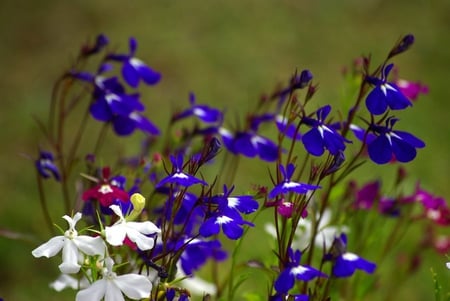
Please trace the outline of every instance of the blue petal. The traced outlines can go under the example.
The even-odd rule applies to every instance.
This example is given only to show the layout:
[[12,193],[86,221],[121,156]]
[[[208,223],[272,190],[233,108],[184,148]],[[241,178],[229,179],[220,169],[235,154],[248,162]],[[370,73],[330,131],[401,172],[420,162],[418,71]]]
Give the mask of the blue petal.
[[260,136],[258,136],[257,141],[256,147],[259,156],[262,160],[270,162],[277,160],[278,156],[278,145],[273,142],[270,140]]
[[141,65],[136,68],[138,73],[144,82],[148,84],[148,85],[152,85],[156,84],[160,81],[161,77],[161,74],[153,70],[147,66],[145,65]]
[[243,132],[244,133],[237,133],[235,138],[234,139],[233,144],[233,148],[238,152],[248,157],[254,157],[257,155],[257,151],[255,147],[251,141],[251,135],[247,133]]
[[280,273],[274,284],[274,287],[277,292],[282,293],[286,293],[294,286],[295,280],[294,276],[290,272],[290,268],[286,269]]
[[90,107],[90,112],[95,119],[101,121],[107,122],[111,120],[113,117],[111,110],[108,104],[102,99],[101,99],[92,103]]
[[307,151],[311,154],[315,156],[321,156],[324,152],[324,142],[322,137],[318,129],[317,128],[313,128],[305,134],[303,135],[302,140],[303,143]]
[[403,131],[394,131],[393,130],[394,134],[398,135],[398,136],[409,144],[415,147],[416,148],[421,148],[425,147],[425,143],[423,141],[411,134]]
[[220,231],[220,226],[216,221],[217,217],[216,216],[208,219],[201,225],[199,229],[199,233],[204,237],[208,237],[219,233]]
[[228,201],[229,203],[231,198],[233,203],[235,203],[235,208],[241,212],[241,213],[248,214],[255,212],[258,208],[259,206],[258,202],[254,200],[252,196],[248,195],[249,196],[242,196],[228,197]]
[[141,130],[151,135],[159,135],[160,133],[159,129],[152,123],[148,119],[143,116],[136,114],[131,114],[130,118],[131,117],[136,122],[136,126]]
[[389,89],[387,89],[387,102],[389,107],[393,110],[399,110],[407,108],[408,106],[412,106],[412,104],[407,97],[406,97],[400,92],[399,88],[394,85],[389,83],[388,85],[395,89],[396,91]]
[[332,274],[337,277],[347,277],[353,275],[356,269],[356,266],[354,262],[345,260],[342,256],[341,256],[337,258],[332,270]]
[[345,146],[343,138],[338,133],[325,130],[324,131],[324,139],[325,146],[332,155],[336,155],[340,152],[345,150]]
[[129,135],[136,129],[136,125],[135,121],[125,116],[115,116],[115,117],[113,121],[113,127],[115,132],[119,135],[124,136]]
[[368,145],[368,151],[370,159],[374,162],[378,164],[384,164],[389,162],[392,158],[392,148],[389,142],[389,141],[385,135],[381,135],[376,138],[373,142]]
[[133,67],[129,61],[125,61],[122,68],[122,75],[127,84],[134,88],[135,88],[138,86],[139,82],[139,75],[135,68]]
[[387,109],[388,105],[386,100],[386,96],[381,89],[380,86],[376,86],[368,95],[366,99],[366,104],[367,108],[372,114],[377,115],[383,114]]
[[392,137],[392,150],[395,155],[395,158],[400,162],[409,162],[413,160],[416,156],[417,153],[415,148],[409,144],[405,141],[394,137]]
[[230,222],[222,224],[222,228],[225,235],[230,239],[231,239],[235,240],[240,238],[243,234],[243,229],[239,224],[234,221],[230,221]]

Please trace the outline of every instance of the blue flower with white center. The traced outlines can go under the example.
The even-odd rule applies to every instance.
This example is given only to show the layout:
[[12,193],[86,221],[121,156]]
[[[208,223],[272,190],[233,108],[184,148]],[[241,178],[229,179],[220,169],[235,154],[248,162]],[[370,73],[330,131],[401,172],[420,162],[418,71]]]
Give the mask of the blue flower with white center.
[[333,261],[332,275],[336,277],[348,277],[354,274],[357,269],[365,271],[367,273],[372,274],[376,268],[376,264],[366,260],[353,253],[347,251],[347,238],[346,234],[342,233],[339,237],[335,237],[331,250],[331,252],[325,255],[323,261]]
[[280,294],[276,294],[276,295],[270,297],[269,300],[270,301],[284,301],[288,300],[297,301],[308,301],[310,300],[308,295],[301,294],[291,295]]
[[235,240],[240,238],[243,234],[243,226],[246,225],[250,226],[254,226],[253,224],[244,220],[236,210],[227,209],[223,210],[219,210],[216,212],[212,213],[210,217],[206,219],[199,229],[199,233],[204,237],[209,237],[213,235],[219,234],[221,228],[223,232],[229,239]]
[[392,129],[398,119],[389,116],[386,121],[386,126],[375,125],[373,124],[368,128],[376,135],[368,137],[367,141],[369,157],[373,161],[378,164],[384,164],[389,162],[394,158],[400,162],[407,162],[411,161],[415,158],[417,153],[416,148],[421,148],[425,147],[425,143],[413,135],[407,132],[394,130]]
[[210,106],[196,104],[195,99],[195,95],[191,92],[189,98],[191,107],[173,116],[172,121],[177,121],[184,118],[191,116],[195,116],[201,120],[206,123],[217,123],[223,120],[223,115],[221,111],[217,109],[209,107]]
[[218,205],[223,210],[229,209],[238,211],[244,214],[249,214],[254,212],[257,210],[259,205],[257,201],[250,195],[234,196],[230,196],[231,192],[235,189],[233,185],[229,190],[225,184],[223,190],[224,190],[223,195],[219,195],[211,197],[211,202]]
[[327,275],[318,270],[306,265],[300,265],[301,256],[301,252],[298,250],[294,252],[289,248],[289,253],[290,261],[287,266],[280,274],[274,283],[274,287],[277,292],[284,294],[288,292],[294,285],[296,280],[309,281],[317,277],[328,277]]
[[302,141],[307,151],[311,154],[315,156],[321,156],[326,149],[333,155],[337,155],[345,150],[345,140],[331,125],[327,125],[325,121],[331,110],[331,105],[327,105],[317,110],[316,114],[318,120],[307,117],[302,117],[302,122],[312,127],[309,131],[302,136]]
[[275,122],[280,133],[282,133],[291,139],[300,140],[302,137],[301,133],[297,130],[297,126],[293,123],[288,123],[288,119],[284,116],[280,115],[276,115],[278,116],[275,116]]
[[258,156],[265,161],[271,162],[275,161],[278,157],[278,145],[269,139],[265,137],[253,132],[249,132],[241,131],[234,133],[232,133],[228,130],[222,127],[219,127],[218,131],[226,148],[231,152],[235,154],[241,154],[247,157],[254,158],[252,157]]
[[217,261],[224,261],[227,257],[227,253],[221,249],[221,244],[219,240],[213,240],[207,241],[200,238],[186,238],[178,242],[176,248],[177,250],[183,248],[184,250],[180,257],[180,264],[184,274],[189,275],[193,275],[193,273],[201,268],[206,262],[209,257]]
[[60,173],[58,168],[54,162],[54,157],[52,153],[50,152],[44,151],[40,151],[40,155],[38,159],[35,161],[35,165],[38,172],[42,177],[46,179],[52,177],[57,181],[60,181],[61,178]]
[[129,40],[129,55],[119,54],[113,54],[108,56],[108,59],[122,62],[122,75],[127,84],[134,88],[136,88],[139,84],[140,80],[142,80],[149,85],[153,85],[158,83],[161,78],[161,74],[155,71],[148,66],[142,61],[134,56],[137,48],[137,42],[135,38],[131,37]]
[[271,190],[269,194],[269,198],[273,198],[280,194],[285,194],[291,192],[299,193],[300,194],[304,194],[311,190],[315,190],[321,187],[320,186],[303,183],[300,183],[291,181],[291,178],[295,170],[295,167],[293,163],[289,163],[285,169],[283,165],[279,164],[280,171],[284,179],[283,181],[278,184]]
[[173,172],[168,176],[163,179],[157,184],[156,188],[163,186],[167,184],[175,184],[186,187],[196,184],[208,185],[206,182],[182,171],[183,167],[183,155],[179,154],[177,157],[173,156],[169,156],[173,166]]
[[365,79],[370,83],[376,86],[374,88],[367,96],[366,101],[366,105],[369,112],[375,115],[379,115],[385,113],[388,108],[392,110],[400,110],[412,105],[408,98],[402,94],[399,88],[393,83],[387,82],[387,78],[389,74],[393,67],[393,64],[390,64],[383,69],[381,78],[369,77],[369,76]]

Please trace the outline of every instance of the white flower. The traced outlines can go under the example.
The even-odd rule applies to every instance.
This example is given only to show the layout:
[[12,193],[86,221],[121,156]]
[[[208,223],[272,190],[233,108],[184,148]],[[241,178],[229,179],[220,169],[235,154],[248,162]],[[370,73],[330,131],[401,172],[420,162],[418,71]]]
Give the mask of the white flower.
[[208,282],[197,276],[192,276],[194,275],[187,276],[184,272],[181,266],[181,262],[179,260],[177,264],[177,268],[176,279],[183,279],[180,284],[187,289],[188,289],[191,294],[199,296],[203,296],[206,294],[213,296],[217,295],[217,288],[215,284]]
[[63,262],[59,266],[60,271],[63,273],[77,273],[82,265],[78,263],[83,261],[83,253],[90,256],[97,255],[103,256],[105,251],[105,245],[101,237],[94,237],[82,235],[79,236],[75,228],[76,223],[81,219],[82,215],[81,213],[76,213],[73,219],[65,214],[63,217],[69,224],[69,229],[65,232],[63,236],[57,236],[52,238],[47,242],[32,251],[32,255],[35,257],[41,257],[43,256],[48,258],[56,255],[62,248],[62,256]]
[[146,236],[148,235],[158,233],[161,231],[156,225],[149,221],[141,222],[128,222],[124,217],[119,206],[115,205],[111,205],[110,207],[119,217],[119,219],[113,226],[105,228],[105,233],[107,242],[113,246],[117,246],[122,245],[127,236],[132,242],[136,243],[137,247],[141,250],[148,250],[154,247],[154,238]]
[[[334,226],[330,225],[331,217],[331,211],[327,208],[323,213],[322,217],[318,226],[318,230],[314,242],[315,246],[319,248],[323,248],[327,249],[331,246],[333,242],[335,237],[342,233],[348,233],[349,231],[348,226]],[[298,227],[296,233],[296,239],[294,239],[293,245],[295,244],[299,245],[299,249],[306,248],[309,244],[311,240],[311,236],[313,231],[313,226],[311,221],[306,218],[299,221]],[[318,216],[315,218],[318,219]]]
[[108,257],[105,260],[105,267],[103,270],[103,278],[94,282],[91,286],[78,292],[76,296],[76,301],[101,301],[104,297],[104,301],[124,301],[123,293],[129,298],[135,300],[139,300],[145,298],[149,298],[152,289],[152,285],[149,279],[142,275],[132,274],[128,274],[117,276],[112,270],[114,263],[112,259]]
[[50,287],[59,292],[67,288],[71,288],[75,290],[88,287],[90,285],[89,284],[88,280],[84,277],[80,280],[66,274],[61,274],[54,282],[50,283]]
[[447,262],[446,265],[449,270],[450,268],[450,262]]
[[[331,218],[331,214],[330,210],[325,210],[318,226],[318,230],[315,237],[314,242],[315,246],[319,248],[325,247],[325,249],[329,248],[332,244],[335,237],[336,236],[343,232],[345,233],[349,232],[348,226],[331,226],[330,223]],[[292,248],[302,250],[309,246],[311,239],[312,232],[313,228],[312,222],[307,218],[303,219],[303,217],[299,222],[296,230],[294,239],[292,243]],[[276,227],[272,224],[266,224],[265,229],[268,234],[276,238]]]

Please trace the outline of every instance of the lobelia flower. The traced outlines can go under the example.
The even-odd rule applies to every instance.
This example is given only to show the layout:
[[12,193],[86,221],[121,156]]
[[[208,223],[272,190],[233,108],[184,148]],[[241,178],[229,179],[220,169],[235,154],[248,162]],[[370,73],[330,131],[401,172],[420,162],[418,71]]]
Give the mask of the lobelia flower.
[[221,137],[224,144],[228,150],[234,154],[241,154],[247,157],[253,158],[257,156],[261,159],[265,161],[271,162],[275,161],[278,157],[278,145],[271,140],[265,137],[258,134],[252,130],[247,132],[245,131],[240,131],[233,133],[225,128],[221,127],[217,129],[217,131]]
[[308,295],[300,294],[293,295],[287,294],[277,294],[275,295],[270,297],[269,300],[270,301],[284,301],[288,300],[297,301],[308,301],[310,300]]
[[191,107],[181,112],[176,114],[172,117],[172,121],[174,122],[187,117],[191,116],[195,116],[201,120],[206,123],[217,123],[223,120],[223,115],[221,111],[217,109],[210,107],[206,105],[200,105],[196,104],[195,99],[195,95],[192,93],[190,93],[189,98]]
[[327,275],[318,270],[306,265],[300,265],[301,256],[301,252],[298,250],[294,252],[292,249],[289,249],[289,257],[290,261],[287,265],[285,269],[281,272],[277,279],[275,280],[274,285],[275,290],[279,293],[286,294],[294,285],[296,280],[309,281],[317,277],[328,277]]
[[366,101],[366,105],[369,112],[375,115],[379,115],[385,113],[388,108],[392,110],[400,110],[413,105],[405,95],[404,96],[398,87],[393,83],[387,82],[387,78],[394,65],[390,64],[383,69],[381,78],[367,76],[366,80],[375,86],[371,92],[367,96]]
[[79,291],[76,296],[76,301],[98,301],[102,300],[107,301],[124,301],[123,293],[129,298],[135,300],[140,300],[144,298],[149,298],[152,288],[152,284],[148,278],[142,275],[134,274],[117,275],[113,270],[114,261],[108,256],[105,260],[105,266],[102,272],[102,278],[92,283],[89,287]]
[[357,268],[371,274],[376,270],[376,264],[366,260],[353,253],[347,251],[347,238],[346,234],[342,233],[339,237],[335,237],[330,253],[324,255],[323,261],[333,261],[332,275],[336,277],[348,277],[354,274]]
[[60,271],[65,274],[76,273],[80,270],[81,266],[78,262],[82,262],[84,254],[91,256],[97,255],[104,256],[105,250],[105,244],[101,237],[94,237],[82,235],[79,235],[75,227],[76,223],[81,219],[82,214],[78,212],[72,218],[66,215],[62,216],[69,223],[69,229],[65,232],[63,236],[57,236],[52,238],[47,242],[32,251],[32,255],[35,257],[41,257],[43,256],[48,258],[54,256],[62,250],[62,254],[63,262],[59,266]]
[[400,90],[406,97],[412,101],[416,101],[420,94],[428,94],[429,90],[428,86],[423,84],[419,82],[413,82],[402,79],[399,79],[395,81],[395,83]]
[[142,61],[134,56],[137,48],[137,40],[132,37],[129,40],[129,54],[113,54],[108,56],[108,59],[122,62],[122,75],[127,84],[134,88],[136,88],[139,84],[140,80],[143,80],[146,84],[151,85],[157,84],[161,78],[161,74],[155,71],[148,66]]
[[126,239],[128,239],[132,242],[135,243],[140,250],[148,250],[154,247],[154,238],[147,235],[152,235],[160,233],[160,229],[156,225],[149,221],[141,222],[130,222],[125,219],[119,206],[115,205],[111,205],[110,208],[120,219],[113,225],[109,227],[105,227],[105,232],[106,240],[110,245],[114,246],[118,246],[123,245]]
[[318,120],[307,117],[303,117],[302,122],[312,127],[309,131],[302,136],[302,141],[307,151],[314,156],[321,156],[326,149],[333,155],[337,155],[345,150],[345,139],[331,126],[326,124],[325,121],[331,110],[331,105],[327,105],[317,110],[316,115]]
[[67,288],[71,288],[75,290],[85,288],[89,286],[89,282],[87,278],[84,277],[80,280],[66,274],[61,274],[58,278],[49,285],[52,288],[56,291],[59,292]]
[[181,186],[188,187],[197,184],[208,185],[206,182],[191,175],[187,174],[182,171],[183,167],[183,156],[184,155],[180,154],[176,157],[171,155],[170,158],[173,168],[172,174],[162,179],[156,186],[158,188],[163,186],[166,184],[177,184]]
[[386,119],[385,126],[372,124],[369,128],[375,135],[375,137],[371,136],[367,136],[368,151],[370,159],[378,164],[384,164],[389,162],[394,158],[400,162],[407,162],[411,161],[415,158],[417,153],[416,148],[421,148],[425,147],[425,143],[413,135],[409,133],[402,131],[393,130],[393,127],[398,120],[397,118],[391,117]]
[[289,163],[285,169],[283,165],[279,164],[280,171],[284,179],[284,180],[275,186],[269,193],[268,197],[273,198],[280,194],[285,194],[291,192],[299,193],[300,194],[304,194],[311,190],[315,190],[321,187],[320,186],[301,183],[291,181],[291,178],[295,170],[295,167],[293,163]]
[[253,224],[244,220],[239,213],[235,210],[226,208],[219,206],[220,209],[212,213],[202,224],[199,229],[199,233],[204,237],[209,237],[218,234],[222,228],[223,233],[230,239],[236,240],[240,238],[243,234],[243,225],[253,226]]
[[103,34],[99,34],[96,38],[96,41],[94,45],[84,45],[81,50],[82,55],[87,57],[88,56],[95,54],[99,52],[109,44],[109,40],[107,36]]
[[234,186],[229,189],[224,184],[224,193],[221,195],[214,196],[208,201],[211,203],[206,206],[217,205],[217,209],[212,214],[200,227],[199,231],[202,236],[207,237],[220,233],[220,227],[222,227],[224,234],[231,239],[239,239],[243,234],[243,230],[242,226],[245,225],[253,226],[253,224],[244,220],[240,214],[249,214],[255,212],[258,207],[258,203],[249,195],[229,197],[234,188]]
[[46,179],[52,177],[57,181],[60,181],[61,177],[58,168],[54,162],[54,157],[52,153],[50,152],[44,151],[40,151],[40,155],[38,159],[35,161],[35,165],[39,174],[44,178]]
[[111,171],[109,167],[104,167],[102,170],[102,178],[97,185],[83,192],[82,197],[83,201],[93,200],[97,200],[103,208],[104,207],[109,208],[110,204],[111,206],[115,200],[119,200],[124,203],[129,203],[129,194],[118,186],[116,182],[110,179]]

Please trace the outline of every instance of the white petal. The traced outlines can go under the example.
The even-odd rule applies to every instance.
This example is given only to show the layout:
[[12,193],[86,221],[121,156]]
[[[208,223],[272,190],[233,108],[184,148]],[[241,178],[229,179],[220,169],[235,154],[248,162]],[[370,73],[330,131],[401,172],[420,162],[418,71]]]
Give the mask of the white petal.
[[66,288],[78,289],[78,280],[66,274],[61,274],[54,282],[50,283],[50,287],[59,292]]
[[80,269],[81,266],[78,264],[79,252],[77,247],[73,241],[67,239],[65,242],[62,254],[63,263],[59,265],[59,268],[62,273],[66,274],[77,273]]
[[78,292],[76,296],[76,301],[99,301],[104,297],[106,289],[106,280],[102,279],[95,282],[89,287]]
[[127,235],[129,239],[133,242],[135,242],[140,250],[148,250],[154,247],[154,239],[151,237],[146,236],[143,234],[137,231],[136,229],[128,227],[127,231]]
[[64,245],[65,237],[63,236],[57,236],[52,238],[48,241],[32,251],[32,255],[37,258],[37,257],[41,257],[44,256],[48,258],[54,256],[61,250]]
[[105,230],[106,239],[109,244],[113,246],[117,246],[122,245],[126,235],[126,227],[122,224],[117,224],[110,227],[106,227]]
[[143,298],[149,298],[152,289],[152,285],[149,279],[142,275],[132,274],[125,274],[127,275],[122,275],[112,280],[120,289],[126,296],[132,299],[137,299],[139,300]]
[[120,207],[117,205],[112,205],[108,207],[117,215],[118,217],[119,215],[120,220],[124,220],[123,214]]
[[131,228],[135,229],[139,232],[143,233],[144,234],[151,234],[160,233],[161,231],[155,224],[149,221],[144,221],[146,222],[127,222],[127,226]]
[[108,280],[107,283],[106,290],[105,301],[125,301],[125,300],[121,291],[119,287],[115,284],[114,280]]
[[84,236],[78,236],[73,239],[74,242],[81,251],[86,254],[91,256],[95,255],[99,255],[104,256],[105,250],[105,245],[103,240],[100,236],[94,237],[86,236],[82,235]]

